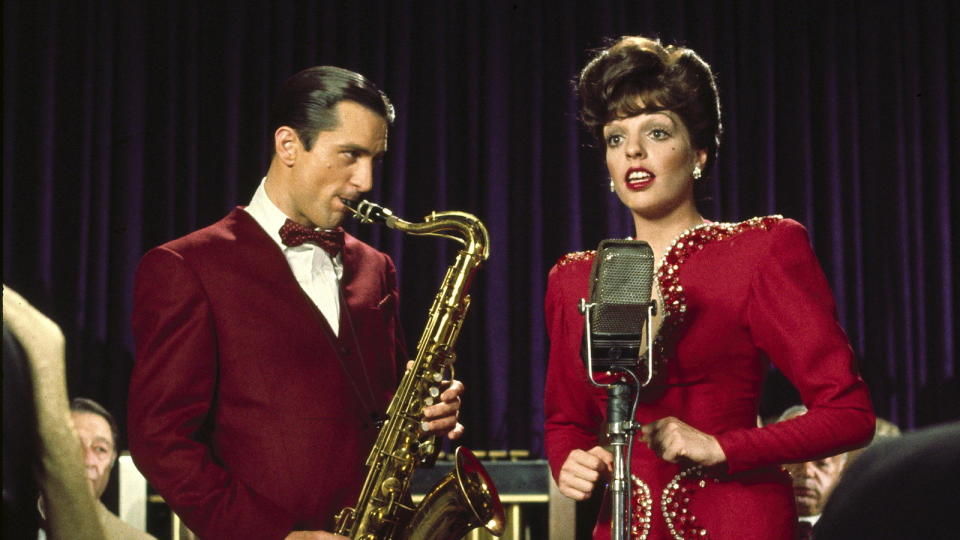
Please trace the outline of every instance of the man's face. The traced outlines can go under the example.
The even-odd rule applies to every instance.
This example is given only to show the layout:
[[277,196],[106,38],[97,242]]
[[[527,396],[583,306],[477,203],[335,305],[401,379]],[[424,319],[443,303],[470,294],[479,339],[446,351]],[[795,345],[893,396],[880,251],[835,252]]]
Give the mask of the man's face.
[[846,459],[846,454],[840,455],[802,463],[790,464],[786,466],[792,477],[794,494],[799,516],[812,516],[822,513],[823,508],[839,479]]
[[109,480],[111,470],[116,458],[116,449],[109,423],[100,415],[88,412],[72,411],[71,415],[80,439],[84,453],[84,460],[86,475],[96,497],[99,498],[105,490]]
[[338,226],[348,213],[342,199],[358,200],[362,194],[372,189],[374,167],[387,148],[387,124],[384,118],[370,109],[351,101],[343,101],[335,105],[340,124],[333,130],[319,132],[310,151],[306,151],[298,137],[291,143],[294,150],[289,180],[270,194],[273,201],[289,217],[300,224],[328,229]]

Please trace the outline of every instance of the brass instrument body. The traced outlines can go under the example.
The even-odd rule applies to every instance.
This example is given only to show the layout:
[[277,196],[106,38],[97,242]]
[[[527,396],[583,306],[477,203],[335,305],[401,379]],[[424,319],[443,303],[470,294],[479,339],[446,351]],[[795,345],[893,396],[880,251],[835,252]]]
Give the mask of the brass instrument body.
[[418,507],[411,504],[409,494],[412,475],[417,466],[433,463],[438,449],[436,437],[425,433],[421,426],[422,409],[439,401],[442,380],[453,377],[454,346],[470,304],[468,290],[474,273],[489,255],[489,237],[485,226],[474,216],[461,212],[433,212],[420,223],[409,223],[392,215],[388,210],[363,200],[353,211],[364,222],[381,221],[390,227],[409,234],[440,236],[453,239],[464,246],[448,269],[431,306],[412,367],[404,373],[397,391],[388,407],[386,420],[366,461],[368,472],[356,506],[344,509],[337,515],[335,532],[354,539],[375,540],[399,538],[438,539],[458,538],[471,529],[482,525],[498,537],[504,527],[504,513],[492,482],[478,460],[465,448],[458,448],[455,470],[436,486]]

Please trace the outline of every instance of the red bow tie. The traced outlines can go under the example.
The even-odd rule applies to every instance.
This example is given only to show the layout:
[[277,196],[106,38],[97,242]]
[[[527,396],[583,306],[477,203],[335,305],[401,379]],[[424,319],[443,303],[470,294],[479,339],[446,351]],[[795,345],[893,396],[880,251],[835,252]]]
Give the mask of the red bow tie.
[[340,227],[329,230],[316,230],[287,219],[279,231],[280,236],[283,244],[290,247],[302,245],[303,243],[310,242],[320,247],[334,257],[343,249],[344,241],[344,230]]

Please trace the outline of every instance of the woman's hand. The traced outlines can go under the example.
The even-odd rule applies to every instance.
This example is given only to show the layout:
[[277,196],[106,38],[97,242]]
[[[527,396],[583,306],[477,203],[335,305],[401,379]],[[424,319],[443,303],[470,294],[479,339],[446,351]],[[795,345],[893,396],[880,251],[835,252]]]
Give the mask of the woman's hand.
[[558,480],[558,488],[561,493],[570,498],[579,501],[588,499],[601,477],[606,478],[612,472],[613,464],[613,455],[602,447],[597,446],[587,451],[576,449],[571,452],[562,466]]
[[705,466],[710,466],[725,462],[726,457],[722,448],[714,436],[702,432],[694,428],[674,417],[666,417],[642,427],[642,440],[657,455],[668,462],[677,463],[682,460]]

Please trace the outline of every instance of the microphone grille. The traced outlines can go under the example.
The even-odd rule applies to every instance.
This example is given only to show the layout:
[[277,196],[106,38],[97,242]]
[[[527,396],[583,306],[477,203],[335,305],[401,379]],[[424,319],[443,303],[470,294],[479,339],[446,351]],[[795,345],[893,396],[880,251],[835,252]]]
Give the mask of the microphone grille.
[[591,302],[598,304],[592,313],[592,324],[594,332],[601,334],[638,334],[647,314],[646,307],[651,298],[654,260],[652,250],[646,242],[629,240],[603,240],[598,247],[591,275]]

